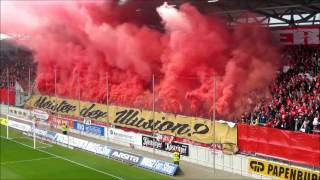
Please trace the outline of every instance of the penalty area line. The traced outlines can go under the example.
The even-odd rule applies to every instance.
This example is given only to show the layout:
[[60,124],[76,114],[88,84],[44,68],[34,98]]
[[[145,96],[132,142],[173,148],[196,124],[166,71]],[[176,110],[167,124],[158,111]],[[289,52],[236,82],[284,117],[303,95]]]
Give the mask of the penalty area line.
[[51,157],[42,158],[38,158],[25,160],[12,161],[8,161],[2,162],[0,163],[1,165],[12,164],[18,163],[29,162],[37,161],[42,160],[53,159],[57,159],[57,157],[55,157],[51,156]]

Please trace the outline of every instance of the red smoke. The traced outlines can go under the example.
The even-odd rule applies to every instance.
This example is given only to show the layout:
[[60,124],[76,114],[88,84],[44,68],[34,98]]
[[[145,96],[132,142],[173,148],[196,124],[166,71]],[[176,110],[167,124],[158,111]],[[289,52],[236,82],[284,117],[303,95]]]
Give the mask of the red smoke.
[[59,96],[75,98],[79,98],[79,86],[81,99],[102,102],[106,103],[106,82],[109,77],[109,103],[132,107],[152,108],[152,75],[155,74],[155,102],[157,111],[161,111],[209,117],[212,110],[213,98],[213,79],[216,79],[217,112],[219,117],[230,119],[251,108],[248,98],[268,96],[268,86],[274,79],[279,58],[277,50],[271,42],[266,30],[257,25],[244,25],[236,27],[231,30],[214,18],[204,16],[188,3],[183,5],[178,9],[166,6],[162,6],[157,9],[165,28],[164,32],[151,29],[128,20],[129,16],[125,12],[112,8],[111,4],[96,2],[92,3],[76,2],[39,2],[11,3],[7,2],[4,7],[8,8],[1,17],[1,24],[5,33],[16,32],[30,34],[30,40],[25,43],[35,51],[35,58],[38,64],[36,84],[39,91],[45,94],[54,95],[55,89],[55,68],[56,70],[57,92]]

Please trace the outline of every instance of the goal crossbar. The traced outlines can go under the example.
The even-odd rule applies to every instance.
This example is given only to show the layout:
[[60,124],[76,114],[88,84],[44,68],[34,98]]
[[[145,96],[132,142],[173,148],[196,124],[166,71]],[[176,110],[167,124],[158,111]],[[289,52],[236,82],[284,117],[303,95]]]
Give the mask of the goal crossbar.
[[[8,140],[9,138],[9,126],[13,128],[18,129],[17,127],[10,126],[11,121],[16,122],[21,121],[31,123],[30,129],[31,128],[33,135],[32,133],[33,139],[33,146],[34,150],[36,147],[36,142],[35,125],[35,121],[33,120],[26,119],[24,118],[11,115],[7,114],[7,118],[8,122],[6,126],[6,135]],[[21,130],[20,128],[19,130]]]

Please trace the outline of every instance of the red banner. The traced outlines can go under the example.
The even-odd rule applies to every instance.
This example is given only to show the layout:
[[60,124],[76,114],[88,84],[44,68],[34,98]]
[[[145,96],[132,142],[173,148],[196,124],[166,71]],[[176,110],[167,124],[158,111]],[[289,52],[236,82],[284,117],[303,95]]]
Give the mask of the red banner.
[[287,45],[316,45],[320,44],[320,27],[319,25],[316,25],[312,26],[306,26],[290,27],[272,28],[272,33],[276,39],[280,44]]
[[320,136],[318,135],[282,130],[273,128],[269,128],[257,126],[252,126],[245,124],[238,124],[238,143],[240,151],[252,153],[253,152],[259,154],[287,160],[293,162],[300,163],[313,166],[320,166]]
[[64,117],[60,117],[52,115],[50,115],[49,118],[49,120],[48,120],[50,124],[56,125],[60,126],[66,123],[68,127],[73,127],[73,121],[75,120],[68,118]]
[[9,104],[11,105],[15,105],[15,99],[16,95],[15,91],[11,91],[10,89],[9,94],[9,99],[8,98],[8,92],[6,88],[0,88],[0,103],[8,104],[6,103],[8,103],[8,99],[9,100]]

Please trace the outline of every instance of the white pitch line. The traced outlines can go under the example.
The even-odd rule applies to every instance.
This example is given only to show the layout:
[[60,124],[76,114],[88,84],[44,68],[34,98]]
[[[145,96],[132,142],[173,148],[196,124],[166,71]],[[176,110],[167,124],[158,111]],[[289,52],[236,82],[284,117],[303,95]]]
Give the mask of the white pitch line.
[[[30,136],[26,137],[24,137],[14,138],[12,139],[23,139],[32,140],[33,141],[32,137]],[[41,141],[43,139],[39,139],[39,137],[37,143],[42,144],[48,146],[50,145],[48,143],[45,143]],[[50,146],[50,147],[51,147],[52,146]]]
[[[36,144],[36,148],[42,149],[45,148],[52,147],[52,145],[50,144],[41,142],[41,140],[38,140],[37,143],[45,145],[44,147],[39,147],[39,145],[37,146]],[[30,138],[26,137],[21,137],[17,138],[10,138],[13,139],[24,139],[30,140],[34,141]],[[0,136],[4,138],[6,137]]]
[[11,161],[2,162],[0,163],[1,165],[12,164],[18,163],[29,162],[42,160],[51,159],[55,159],[58,157],[48,157],[44,158],[38,158],[25,160]]
[[[71,160],[55,154],[42,150],[38,149],[34,149],[36,150],[40,152],[42,152],[50,155],[61,159],[72,163],[86,168],[103,174],[113,177],[120,180],[125,180],[125,179],[114,175],[97,169],[91,167],[77,162]],[[33,149],[33,147],[28,146],[19,142],[9,139],[7,140],[14,142],[18,144],[20,144],[26,147],[31,148]],[[0,136],[1,138],[5,138],[1,136]]]

